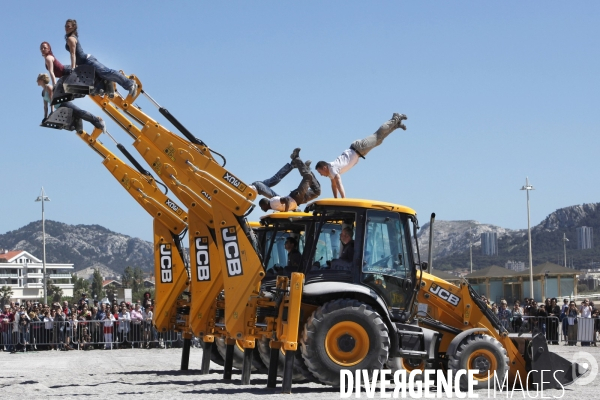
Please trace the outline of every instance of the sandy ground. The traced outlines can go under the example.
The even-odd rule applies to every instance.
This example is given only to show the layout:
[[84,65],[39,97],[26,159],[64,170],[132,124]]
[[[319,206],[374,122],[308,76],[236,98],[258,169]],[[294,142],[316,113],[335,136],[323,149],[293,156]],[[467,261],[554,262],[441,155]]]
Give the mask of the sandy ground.
[[[222,380],[222,367],[212,363],[210,375],[199,375],[202,349],[192,348],[189,371],[180,371],[181,349],[133,349],[106,351],[97,350],[60,352],[50,351],[9,354],[5,352],[0,353],[0,398],[5,399],[53,398],[84,398],[88,399],[113,397],[153,399],[174,399],[197,398],[224,399],[237,394],[240,399],[255,398],[283,398],[340,399],[340,390],[313,383],[301,383],[293,385],[293,395],[280,394],[280,389],[266,389],[266,374],[252,374],[252,385],[244,386],[239,384],[240,374],[234,369],[233,380],[228,383]],[[565,388],[564,394],[560,390],[544,391],[544,397],[583,400],[598,398],[600,391],[600,375],[584,386],[575,384]],[[551,346],[550,350],[572,360],[577,352],[585,351],[592,358],[589,365],[600,364],[600,348],[584,347]],[[488,398],[487,391],[478,391],[479,398]],[[512,398],[524,398],[520,392],[516,392]],[[498,398],[507,398],[505,394],[497,394]],[[361,398],[367,398],[366,393],[361,393]],[[374,398],[381,398],[378,391]]]

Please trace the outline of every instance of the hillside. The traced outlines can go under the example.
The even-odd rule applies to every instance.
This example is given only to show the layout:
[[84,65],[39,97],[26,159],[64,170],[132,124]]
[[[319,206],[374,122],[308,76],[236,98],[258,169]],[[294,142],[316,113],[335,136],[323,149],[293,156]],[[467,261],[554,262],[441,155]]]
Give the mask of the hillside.
[[[477,225],[476,221],[461,221],[457,222],[435,221],[434,230],[436,246],[434,250],[434,268],[449,270],[469,267],[469,228],[478,233],[473,237],[473,263],[474,269],[479,269],[494,265],[503,266],[509,260],[528,262],[527,230],[509,230],[489,225]],[[566,234],[567,265],[572,265],[577,269],[583,269],[597,267],[600,260],[600,246],[597,239],[593,249],[577,250],[576,228],[583,226],[592,227],[596,233],[600,231],[600,203],[571,206],[559,209],[549,215],[539,224],[532,228],[532,253],[534,265],[548,261],[562,265],[564,261],[563,234]],[[481,255],[480,233],[486,231],[496,231],[498,235],[498,256]],[[419,242],[428,243],[428,223],[419,234],[425,239]]]
[[[151,271],[153,264],[153,248],[152,243],[117,233],[98,225],[70,225],[54,221],[46,220],[46,250],[48,262],[73,263],[76,270],[82,270],[90,267],[113,271],[120,275],[126,266],[139,267],[146,271]],[[481,224],[474,220],[464,221],[447,221],[437,220],[434,225],[434,269],[450,270],[469,267],[469,243],[472,243],[474,270],[494,265],[503,266],[509,260],[528,262],[527,230],[512,230],[489,224]],[[597,239],[593,249],[577,250],[576,228],[582,226],[592,227],[596,233],[600,232],[600,203],[571,206],[559,209],[549,215],[539,224],[532,229],[533,264],[549,261],[563,265],[563,232],[569,240],[567,244],[568,263],[573,264],[575,268],[590,268],[593,263],[600,264],[600,246]],[[0,235],[0,248],[10,250],[20,249],[28,251],[38,257],[42,258],[42,244],[41,221],[35,221],[17,230]],[[480,234],[486,232],[496,232],[498,236],[499,255],[495,256],[485,256],[481,254]],[[419,240],[422,259],[426,261],[429,237],[429,223],[425,223],[419,232]]]
[[[46,257],[48,263],[73,263],[76,271],[91,267],[111,270],[121,274],[126,266],[139,267],[146,271],[151,271],[153,267],[153,247],[152,243],[111,231],[99,225],[70,225],[46,219],[45,223],[46,235]],[[19,229],[0,235],[0,248],[10,250],[25,250],[42,259],[42,232],[41,221],[35,221]]]

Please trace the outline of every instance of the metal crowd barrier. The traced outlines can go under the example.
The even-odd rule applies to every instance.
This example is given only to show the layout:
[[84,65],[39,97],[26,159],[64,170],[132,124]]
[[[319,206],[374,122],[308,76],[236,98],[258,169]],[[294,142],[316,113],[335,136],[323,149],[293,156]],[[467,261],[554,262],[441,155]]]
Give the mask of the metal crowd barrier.
[[599,340],[600,328],[600,318],[584,318],[580,317],[574,318],[565,317],[562,322],[561,332],[563,341],[568,345],[575,345],[579,342],[583,346],[596,345]]
[[19,325],[16,330],[13,323],[1,327],[0,344],[0,350],[11,351],[18,349],[22,349],[26,351],[35,350],[64,349],[68,347],[74,349],[110,349],[130,347],[165,348],[178,346],[182,341],[180,333],[175,331],[159,332],[152,326],[151,321],[142,321],[138,322],[120,320],[114,321],[107,320],[103,321],[96,320],[82,321],[66,320],[68,321],[32,321],[24,325]]
[[584,318],[580,317],[574,318],[565,317],[561,318],[554,316],[525,316],[515,317],[513,316],[509,318],[503,318],[499,317],[500,323],[506,328],[509,333],[515,333],[519,334],[528,333],[544,333],[548,344],[558,344],[562,342],[569,345],[581,344],[582,346],[593,345],[600,341],[600,318]]

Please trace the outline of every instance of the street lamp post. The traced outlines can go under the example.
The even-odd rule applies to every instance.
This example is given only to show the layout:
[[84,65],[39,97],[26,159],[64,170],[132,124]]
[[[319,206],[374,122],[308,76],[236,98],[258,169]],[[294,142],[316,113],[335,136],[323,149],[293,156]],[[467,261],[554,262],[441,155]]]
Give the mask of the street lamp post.
[[46,201],[50,201],[49,197],[45,195],[43,187],[42,187],[40,196],[37,197],[35,201],[42,203],[42,220],[43,242],[43,286],[44,300],[44,304],[47,304],[47,285],[46,262],[45,239],[45,225],[44,202]]
[[532,259],[532,251],[531,236],[530,219],[529,190],[534,190],[533,186],[529,184],[527,176],[526,181],[526,185],[519,190],[525,190],[527,194],[527,209],[528,231],[528,235],[529,257],[530,279],[530,295],[533,300],[534,296],[533,272]]
[[472,274],[473,270],[472,253],[472,233],[470,228],[469,233],[469,238],[470,256],[470,271]]
[[563,237],[564,253],[564,267],[567,268],[567,264],[566,249],[566,242],[570,241],[566,238],[566,233],[563,233]]

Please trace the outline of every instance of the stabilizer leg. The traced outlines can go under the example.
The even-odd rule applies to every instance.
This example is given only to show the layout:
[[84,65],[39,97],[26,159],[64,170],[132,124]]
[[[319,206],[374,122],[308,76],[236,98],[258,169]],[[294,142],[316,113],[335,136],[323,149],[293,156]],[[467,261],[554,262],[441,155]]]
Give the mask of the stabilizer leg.
[[280,349],[276,348],[270,348],[270,359],[268,369],[268,373],[267,388],[275,388],[276,386],[279,357],[279,353]]
[[184,334],[183,345],[181,363],[181,370],[183,371],[187,371],[189,367],[189,362],[191,343],[191,339],[188,335]]
[[203,352],[202,356],[201,373],[203,375],[209,374],[210,365],[213,342],[204,342]]
[[291,393],[292,382],[293,372],[293,365],[296,351],[290,350],[286,350],[285,358],[284,371],[282,386],[282,392],[287,394]]
[[241,383],[244,385],[249,385],[251,376],[254,348],[244,348],[244,355],[242,371]]
[[[224,368],[223,379],[226,380],[231,380],[232,372],[232,368],[234,352],[235,341],[234,340],[232,344],[228,343],[226,345],[226,352]],[[227,343],[230,339],[226,339]]]

